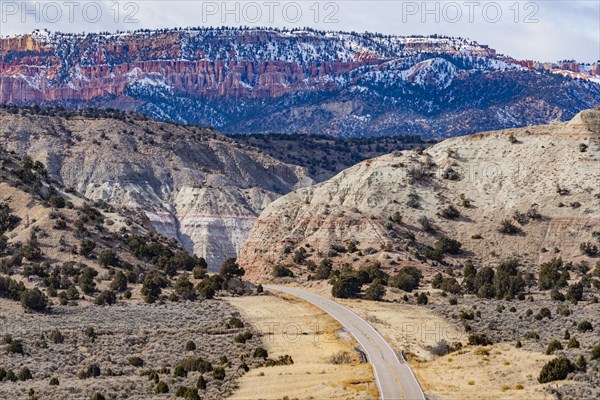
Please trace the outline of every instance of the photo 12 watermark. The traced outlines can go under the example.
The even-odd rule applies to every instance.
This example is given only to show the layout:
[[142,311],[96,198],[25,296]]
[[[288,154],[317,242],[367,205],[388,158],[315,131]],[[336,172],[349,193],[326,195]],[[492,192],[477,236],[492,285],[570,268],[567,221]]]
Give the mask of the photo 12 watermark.
[[262,2],[246,1],[180,1],[168,2],[174,13],[170,16],[168,10],[152,2],[134,1],[19,1],[1,0],[0,5],[0,23],[40,24],[45,27],[58,24],[62,25],[71,24],[85,28],[85,24],[119,25],[126,26],[144,26],[147,22],[145,10],[166,12],[164,20],[172,20],[178,15],[182,9],[187,9],[187,14],[195,16],[194,20],[205,26],[234,25],[263,25],[280,24],[288,26],[295,26],[305,24],[339,24],[340,2],[328,1],[324,2],[290,1],[266,1]]
[[[309,27],[313,26],[328,29],[345,29],[356,16],[363,13],[375,12],[369,4],[381,3],[379,9],[386,9],[386,18],[393,17],[398,24],[408,27],[423,25],[434,27],[439,24],[459,24],[538,23],[541,12],[539,3],[534,1],[378,1],[371,2],[347,1],[206,1],[180,0],[165,2],[123,0],[119,1],[34,1],[0,0],[0,34],[6,34],[24,27],[31,29],[65,30],[72,32],[85,32],[122,29],[127,30],[166,27],[211,26],[274,26],[290,28]],[[174,26],[167,26],[172,21],[178,21]]]

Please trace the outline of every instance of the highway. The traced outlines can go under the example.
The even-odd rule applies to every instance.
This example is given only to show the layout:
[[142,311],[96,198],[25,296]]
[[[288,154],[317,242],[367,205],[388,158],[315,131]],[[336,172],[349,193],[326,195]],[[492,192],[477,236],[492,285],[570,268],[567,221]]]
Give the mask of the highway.
[[360,344],[373,368],[376,382],[379,390],[380,398],[384,400],[424,400],[425,396],[416,378],[408,364],[400,360],[393,349],[381,335],[366,321],[351,310],[336,302],[319,295],[301,289],[274,285],[265,285],[264,288],[289,294],[309,302],[322,309],[339,322]]

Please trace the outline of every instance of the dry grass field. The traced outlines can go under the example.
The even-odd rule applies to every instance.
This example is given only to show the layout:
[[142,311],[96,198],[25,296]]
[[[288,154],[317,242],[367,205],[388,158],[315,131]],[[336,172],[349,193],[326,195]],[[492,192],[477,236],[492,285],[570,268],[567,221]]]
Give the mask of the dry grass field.
[[[287,354],[293,358],[294,365],[256,368],[244,375],[238,382],[239,388],[231,398],[236,400],[257,399],[280,399],[286,396],[292,399],[377,399],[377,391],[373,378],[372,370],[369,364],[359,362],[353,339],[340,330],[340,325],[321,310],[305,302],[289,296],[281,295],[228,298],[229,302],[239,309],[244,319],[252,324],[256,330],[263,334],[263,343],[272,359]],[[350,360],[340,364],[333,364],[332,357],[346,351]]]

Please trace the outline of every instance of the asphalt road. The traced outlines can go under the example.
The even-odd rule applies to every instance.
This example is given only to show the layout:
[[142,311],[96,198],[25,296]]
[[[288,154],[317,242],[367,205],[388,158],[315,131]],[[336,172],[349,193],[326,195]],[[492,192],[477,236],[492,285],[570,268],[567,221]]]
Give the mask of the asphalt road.
[[379,389],[380,398],[386,400],[424,400],[425,396],[416,378],[406,362],[401,361],[392,348],[378,332],[367,322],[351,310],[329,299],[301,289],[272,285],[264,285],[265,288],[290,294],[312,303],[329,314],[335,319],[351,334],[355,337],[367,355],[368,360],[372,365],[377,385]]

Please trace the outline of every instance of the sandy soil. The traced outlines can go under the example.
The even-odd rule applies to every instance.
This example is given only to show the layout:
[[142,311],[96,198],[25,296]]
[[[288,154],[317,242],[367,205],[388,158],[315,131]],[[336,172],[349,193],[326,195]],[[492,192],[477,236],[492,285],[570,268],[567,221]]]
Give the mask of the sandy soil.
[[[230,399],[280,399],[286,396],[296,399],[377,399],[377,390],[374,383],[372,370],[369,364],[359,362],[352,338],[341,330],[339,324],[321,310],[307,303],[288,296],[280,295],[264,295],[266,296],[231,298],[227,300],[233,305],[238,308],[246,321],[250,321],[256,330],[264,334],[263,341],[271,359],[286,354],[292,356],[295,364],[287,366],[264,367],[252,370],[238,381],[239,388]],[[342,351],[348,351],[354,360],[347,364],[333,364],[330,357]]]
[[[412,364],[414,371],[427,394],[436,398],[455,399],[532,399],[554,399],[555,397],[543,390],[546,385],[541,385],[536,381],[543,364],[555,357],[518,349],[506,343],[496,345],[484,347],[468,347],[460,351],[438,358],[434,361],[422,363],[416,362]],[[556,385],[562,383],[552,383]]]

